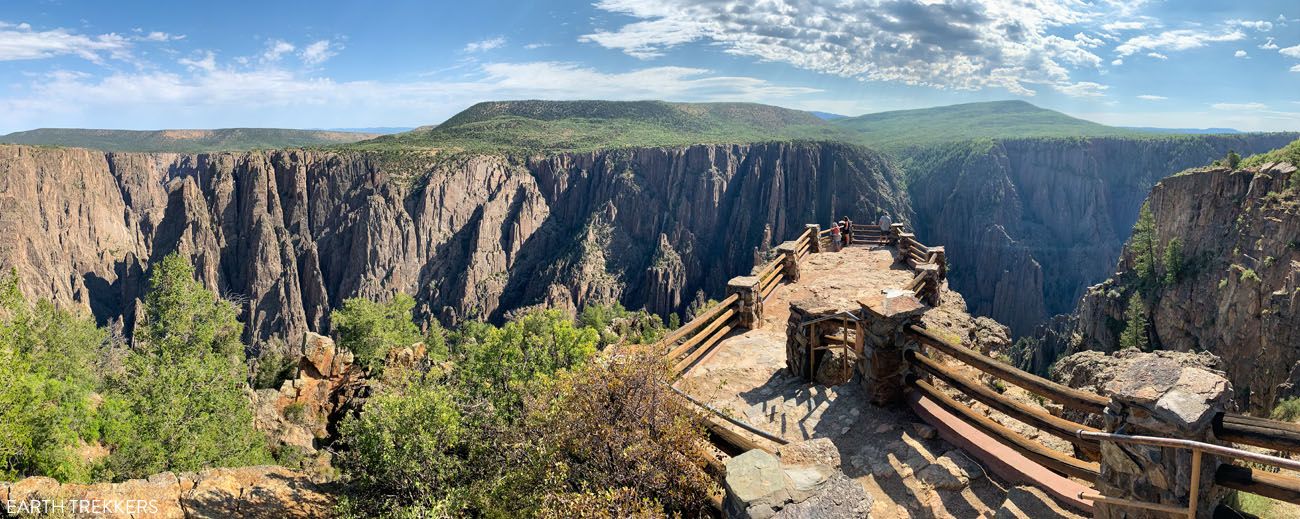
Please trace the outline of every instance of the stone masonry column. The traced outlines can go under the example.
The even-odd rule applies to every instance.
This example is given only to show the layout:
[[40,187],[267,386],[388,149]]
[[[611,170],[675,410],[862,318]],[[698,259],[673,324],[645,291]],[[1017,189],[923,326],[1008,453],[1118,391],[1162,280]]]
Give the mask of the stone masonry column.
[[938,280],[941,281],[946,280],[947,270],[945,246],[930,246],[929,250],[934,261],[938,266]]
[[[1211,429],[1214,416],[1231,408],[1233,395],[1231,384],[1222,374],[1199,367],[1185,365],[1170,358],[1149,354],[1147,358],[1131,363],[1115,378],[1105,385],[1105,391],[1111,395],[1111,402],[1105,411],[1105,430],[1122,434],[1158,436],[1216,443]],[[1187,507],[1192,491],[1199,494],[1197,517],[1212,517],[1214,508],[1228,492],[1213,484],[1219,459],[1206,454],[1202,456],[1198,489],[1190,489],[1192,452],[1186,449],[1169,448],[1102,441],[1101,446],[1101,474],[1096,488],[1104,496]],[[1096,503],[1096,519],[1166,518],[1170,515],[1159,512]]]
[[928,308],[908,291],[890,289],[882,293],[865,296],[859,300],[864,320],[863,350],[857,366],[867,396],[874,405],[887,406],[902,402],[907,364],[903,356],[905,350],[918,348],[904,332],[909,325],[914,324]]
[[888,236],[886,237],[890,245],[897,245],[901,234],[905,232],[904,225],[901,223],[892,223]]
[[782,258],[782,268],[785,281],[792,283],[797,282],[800,277],[800,271],[798,263],[797,249],[796,242],[792,241],[788,241],[780,244],[776,249]]
[[755,328],[762,319],[762,301],[758,286],[760,278],[756,276],[738,276],[728,281],[727,288],[728,296],[736,293],[739,297],[737,303],[738,324],[742,327],[749,329]]
[[805,228],[811,231],[810,236],[810,246],[809,253],[822,253],[820,245],[819,236],[820,228],[819,224],[806,224]]

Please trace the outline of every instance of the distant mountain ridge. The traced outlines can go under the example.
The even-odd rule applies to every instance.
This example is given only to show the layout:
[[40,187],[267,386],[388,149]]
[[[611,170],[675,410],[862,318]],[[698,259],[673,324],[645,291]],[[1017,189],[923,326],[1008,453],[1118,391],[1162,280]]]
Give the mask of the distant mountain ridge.
[[435,127],[382,137],[358,145],[364,148],[414,147],[459,149],[478,151],[573,152],[639,147],[684,146],[703,144],[740,144],[783,141],[820,141],[853,142],[853,136],[809,112],[753,103],[681,103],[658,101],[552,101],[528,100],[477,103]]
[[1149,127],[1121,127],[1127,129],[1146,132],[1163,133],[1190,134],[1232,134],[1245,133],[1239,130],[1231,128],[1171,128]]
[[130,130],[57,128],[42,128],[33,130],[16,132],[0,136],[0,143],[90,148],[104,151],[135,152],[178,152],[191,153],[333,145],[350,143],[377,137],[379,133],[363,133],[335,131],[261,128]]
[[885,151],[980,139],[992,139],[1060,137],[1149,136],[1146,132],[1108,126],[1074,117],[1018,100],[972,103],[921,109],[883,112],[833,120],[831,124],[854,133],[861,143]]

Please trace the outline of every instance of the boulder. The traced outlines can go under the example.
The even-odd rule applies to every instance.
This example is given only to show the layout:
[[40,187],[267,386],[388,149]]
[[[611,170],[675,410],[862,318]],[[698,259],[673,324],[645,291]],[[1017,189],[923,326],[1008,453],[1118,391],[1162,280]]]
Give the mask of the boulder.
[[866,517],[873,500],[858,483],[830,467],[820,464],[784,465],[770,453],[755,449],[729,460],[726,466],[724,513],[730,518],[759,519],[778,518],[857,518]]

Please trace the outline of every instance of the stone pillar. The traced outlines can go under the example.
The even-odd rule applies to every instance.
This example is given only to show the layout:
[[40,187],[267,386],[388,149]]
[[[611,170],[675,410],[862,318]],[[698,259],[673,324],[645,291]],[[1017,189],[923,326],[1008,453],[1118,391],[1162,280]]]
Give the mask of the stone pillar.
[[[1105,430],[1123,434],[1156,436],[1219,443],[1214,439],[1212,421],[1216,414],[1230,410],[1233,392],[1230,382],[1220,373],[1181,363],[1171,358],[1150,354],[1141,361],[1129,363],[1119,375],[1105,385],[1105,391],[1111,394],[1111,402],[1105,411]],[[1214,484],[1214,473],[1220,460],[1210,455],[1202,456],[1198,489],[1190,489],[1192,452],[1186,449],[1167,448],[1102,441],[1101,446],[1101,472],[1096,488],[1104,496],[1186,507],[1193,491],[1199,493],[1197,517],[1212,517],[1214,508],[1228,492]],[[1102,519],[1166,518],[1169,514],[1097,503],[1095,517]]]
[[904,332],[909,325],[916,323],[927,308],[910,291],[889,289],[882,293],[866,296],[859,300],[864,319],[863,351],[857,366],[865,392],[872,403],[881,406],[892,405],[902,401],[907,365],[903,356],[905,350],[918,348]]
[[797,248],[796,242],[792,241],[787,241],[777,246],[777,252],[782,256],[782,268],[785,281],[793,283],[798,281],[800,277],[800,271],[798,263]]
[[806,229],[810,230],[810,253],[818,253],[822,252],[821,250],[819,236],[820,228],[819,224],[806,224]]
[[923,282],[916,295],[923,302],[932,307],[938,307],[940,304],[939,275],[939,267],[931,263],[917,265],[914,269],[919,273],[924,275]]
[[762,319],[762,302],[758,284],[761,279],[757,276],[738,276],[728,281],[727,290],[728,296],[736,293],[739,297],[737,304],[737,316],[739,326],[749,329],[755,328]]
[[903,223],[892,223],[889,234],[886,237],[890,245],[897,245],[898,243],[900,234],[905,232]]
[[931,246],[929,249],[934,263],[938,265],[938,280],[941,281],[946,280],[947,269],[945,249],[944,246]]

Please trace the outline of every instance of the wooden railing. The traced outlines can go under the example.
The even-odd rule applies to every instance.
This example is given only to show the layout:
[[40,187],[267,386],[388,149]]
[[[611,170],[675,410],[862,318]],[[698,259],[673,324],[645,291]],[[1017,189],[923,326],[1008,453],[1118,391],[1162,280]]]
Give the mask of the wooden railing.
[[699,360],[718,342],[735,328],[735,317],[738,310],[735,306],[739,300],[739,295],[732,294],[659,341],[657,345],[660,351],[666,351],[666,357],[673,362],[673,371],[679,375]]
[[[1092,481],[1100,475],[1098,460],[1099,441],[1130,441],[1126,435],[1113,435],[1051,414],[1042,409],[1013,400],[933,359],[923,351],[906,351],[904,359],[915,369],[908,381],[911,387],[1019,453],[1047,468],[1066,475]],[[1023,371],[958,344],[952,343],[915,324],[907,331],[919,344],[947,355],[980,371],[1072,410],[1101,416],[1110,400],[1094,393],[1072,388]],[[1300,425],[1226,412],[1216,417],[1214,424],[1215,437],[1221,441],[1267,448],[1300,455]],[[1223,463],[1215,472],[1214,483],[1222,487],[1300,504],[1300,478],[1279,474],[1260,468]],[[1087,459],[1070,456],[1042,445],[994,421],[952,398],[918,375],[931,375],[972,399],[1045,433],[1070,441]],[[1203,452],[1211,452],[1222,457],[1269,464],[1294,469],[1298,462],[1276,463],[1277,457],[1258,458],[1256,453],[1216,445],[1165,438],[1158,438],[1175,447],[1192,448],[1195,460]],[[1181,514],[1194,513],[1197,504],[1193,500],[1187,507],[1151,504],[1084,494],[1083,499]],[[1137,442],[1151,444],[1148,438]]]
[[[930,375],[943,381],[956,390],[1016,420],[1073,443],[1089,459],[1080,459],[1051,449],[1020,434],[978,413],[953,399],[917,375],[909,378],[909,384],[924,395],[1012,449],[1045,467],[1066,475],[1093,481],[1101,474],[1098,463],[1099,445],[1094,441],[1080,439],[1076,433],[1080,430],[1093,431],[1097,429],[1053,415],[1044,410],[1011,399],[930,358],[924,351],[907,351],[904,358],[914,369],[914,373]],[[910,326],[907,331],[919,344],[950,356],[985,373],[1069,408],[1099,414],[1109,401],[1098,395],[1074,389],[1028,373],[960,345],[951,343],[918,326]]]

